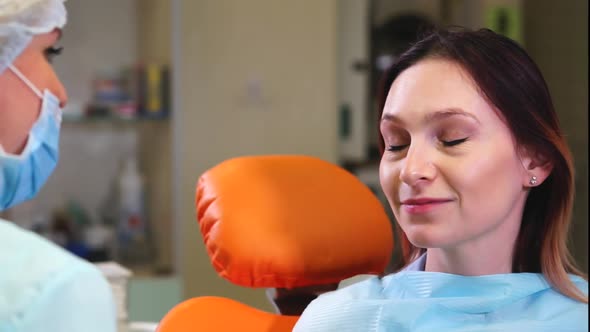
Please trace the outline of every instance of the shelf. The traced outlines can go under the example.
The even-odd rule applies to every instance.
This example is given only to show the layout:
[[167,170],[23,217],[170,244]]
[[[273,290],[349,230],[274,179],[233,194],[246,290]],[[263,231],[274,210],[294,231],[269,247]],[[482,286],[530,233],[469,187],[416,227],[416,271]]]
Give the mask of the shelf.
[[170,117],[152,118],[145,117],[137,118],[102,117],[87,117],[83,118],[73,117],[67,117],[63,116],[62,126],[73,128],[83,126],[87,126],[91,128],[95,127],[98,128],[126,128],[143,127],[147,126],[148,128],[166,126],[171,122]]
[[82,124],[106,123],[109,124],[125,124],[148,123],[162,123],[167,122],[171,119],[168,116],[164,117],[143,117],[133,118],[111,117],[81,117],[63,116],[63,123]]

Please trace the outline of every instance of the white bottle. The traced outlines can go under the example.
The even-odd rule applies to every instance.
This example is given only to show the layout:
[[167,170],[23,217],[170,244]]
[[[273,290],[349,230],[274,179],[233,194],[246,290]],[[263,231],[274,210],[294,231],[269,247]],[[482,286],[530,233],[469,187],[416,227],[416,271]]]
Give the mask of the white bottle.
[[146,237],[146,224],[144,206],[144,188],[142,176],[139,172],[136,159],[133,157],[129,157],[124,162],[118,181],[119,215],[119,221],[117,234],[118,244],[118,257],[122,262],[133,264],[138,262],[145,254],[147,240]]

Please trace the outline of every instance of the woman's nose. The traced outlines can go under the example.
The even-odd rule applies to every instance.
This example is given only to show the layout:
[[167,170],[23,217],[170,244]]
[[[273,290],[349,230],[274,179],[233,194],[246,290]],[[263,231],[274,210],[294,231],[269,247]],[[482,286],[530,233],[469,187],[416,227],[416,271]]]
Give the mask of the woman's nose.
[[411,186],[415,186],[419,183],[425,181],[430,181],[434,178],[436,171],[428,152],[424,149],[417,148],[410,146],[408,153],[404,161],[404,164],[400,173],[400,180]]

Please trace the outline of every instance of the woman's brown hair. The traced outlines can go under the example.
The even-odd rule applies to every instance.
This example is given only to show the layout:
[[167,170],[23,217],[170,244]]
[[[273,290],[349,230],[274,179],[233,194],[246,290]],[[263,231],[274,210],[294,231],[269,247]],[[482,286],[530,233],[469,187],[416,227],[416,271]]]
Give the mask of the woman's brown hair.
[[[531,188],[525,206],[521,226],[513,253],[513,272],[543,273],[547,280],[561,293],[571,298],[587,303],[588,299],[570,280],[568,272],[588,279],[575,265],[567,247],[568,230],[570,225],[574,193],[574,171],[571,153],[563,136],[547,85],[538,67],[524,50],[513,40],[487,29],[473,31],[463,28],[437,29],[430,32],[399,56],[383,78],[378,92],[380,112],[382,112],[390,87],[399,74],[416,63],[427,58],[437,58],[454,62],[468,72],[478,87],[482,96],[494,107],[510,129],[518,146],[527,148],[553,164],[550,176],[541,185]],[[402,250],[402,266],[407,265],[425,251],[412,245],[396,222]],[[384,140],[379,136],[380,151],[384,151]]]

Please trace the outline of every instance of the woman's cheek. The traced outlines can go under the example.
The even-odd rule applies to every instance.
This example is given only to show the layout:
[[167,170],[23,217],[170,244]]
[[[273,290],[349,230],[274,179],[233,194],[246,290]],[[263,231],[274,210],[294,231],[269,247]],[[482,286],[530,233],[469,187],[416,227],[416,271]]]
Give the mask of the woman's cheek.
[[394,178],[392,166],[385,162],[381,162],[379,173],[381,188],[388,200],[391,201],[393,197],[394,185]]

